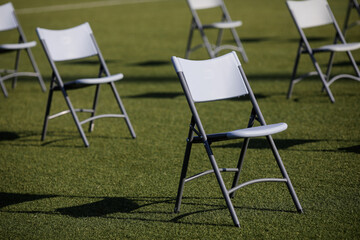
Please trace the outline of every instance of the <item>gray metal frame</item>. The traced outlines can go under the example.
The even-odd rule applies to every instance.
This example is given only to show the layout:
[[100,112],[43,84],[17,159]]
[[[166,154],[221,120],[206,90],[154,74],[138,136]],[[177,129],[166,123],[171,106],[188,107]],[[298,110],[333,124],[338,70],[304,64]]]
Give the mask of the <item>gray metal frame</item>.
[[[19,48],[15,49],[10,49],[0,48],[0,54],[10,52],[16,51],[16,53],[14,69],[0,69],[0,85],[3,93],[5,97],[8,97],[8,93],[5,86],[4,81],[9,79],[13,79],[12,84],[12,88],[15,89],[18,77],[22,76],[33,77],[37,77],[42,90],[45,93],[46,89],[43,79],[30,48],[30,47],[23,48],[19,44]],[[20,54],[22,50],[25,50],[27,54],[31,64],[35,72],[18,72],[19,66]],[[16,15],[15,11],[13,11],[14,20],[16,20],[17,26],[17,30],[19,34],[19,38],[18,43],[27,43],[27,41],[24,33]],[[3,77],[2,74],[6,74]]]
[[[312,48],[302,28],[298,25],[292,12],[290,8],[289,9],[290,13],[293,19],[297,29],[300,35],[300,39],[296,57],[291,79],[287,95],[288,100],[291,97],[293,90],[295,84],[306,78],[310,76],[318,75],[323,85],[323,90],[325,90],[331,102],[334,103],[335,99],[330,89],[330,85],[339,79],[344,78],[352,79],[360,82],[360,72],[358,67],[350,51],[346,51],[347,54],[357,76],[348,74],[342,74],[331,76],[331,72],[334,60],[335,51],[327,49],[317,48]],[[302,54],[308,54],[314,66],[316,71],[309,72],[297,77],[297,70],[300,58]],[[336,31],[336,35],[333,43],[335,44],[339,41],[344,44],[346,44],[346,40],[341,31],[329,6],[327,5],[328,10],[333,22]],[[325,74],[323,72],[320,66],[315,57],[315,53],[316,54],[326,52],[330,52],[330,56]]]
[[[191,8],[190,4],[189,6],[192,16],[189,35],[186,49],[185,58],[188,59],[191,52],[192,52],[202,47],[205,47],[210,57],[213,58],[217,56],[220,51],[228,49],[240,52],[245,62],[249,61],[244,48],[235,28],[230,27],[226,29],[230,29],[236,45],[222,45],[222,40],[224,28],[216,28],[210,24],[208,25],[203,25],[198,15],[196,10]],[[218,34],[217,38],[216,45],[210,43],[208,38],[205,33],[205,29],[218,29]],[[220,7],[222,11],[222,15],[221,22],[231,23],[232,21],[227,9],[223,1]],[[203,41],[203,44],[197,45],[192,47],[193,34],[195,30],[198,30]]]
[[[121,99],[116,89],[114,81],[108,83],[114,95],[116,101],[122,114],[106,114],[96,115],[96,110],[101,84],[86,84],[82,85],[74,82],[64,83],[56,66],[55,62],[51,57],[47,48],[46,42],[40,38],[41,43],[43,47],[52,69],[52,75],[48,99],[46,109],[43,127],[41,140],[44,141],[46,136],[48,121],[66,114],[71,113],[72,116],[83,141],[85,147],[89,147],[89,143],[82,127],[82,125],[88,122],[90,123],[88,131],[92,132],[94,128],[94,122],[96,119],[109,117],[116,118],[124,118],[132,138],[136,138],[136,135]],[[75,109],[72,104],[68,95],[67,90],[73,90],[84,87],[88,87],[89,86],[96,86],[92,109]],[[63,96],[69,109],[50,115],[50,110],[54,91],[61,91]],[[96,49],[100,67],[98,77],[100,79],[103,75],[107,76],[111,76],[97,43],[94,36],[90,32],[90,36]],[[90,113],[92,116],[82,121],[79,120],[76,112],[81,112]]]
[[[184,184],[197,178],[209,174],[214,173],[215,175],[235,226],[240,227],[240,224],[231,200],[235,195],[235,191],[248,185],[263,182],[284,182],[287,186],[298,212],[302,214],[303,210],[280,156],[276,146],[271,135],[267,135],[266,137],[281,173],[284,178],[266,178],[256,179],[239,184],[239,180],[242,167],[248,146],[250,138],[244,138],[244,142],[242,146],[238,163],[236,168],[219,168],[216,161],[212,150],[211,145],[214,142],[230,140],[227,136],[227,133],[210,134],[206,134],[190,92],[183,72],[178,72],[178,76],[192,114],[188,135],[186,147],[176,200],[174,212],[178,213],[180,209],[184,187]],[[211,170],[204,171],[189,177],[187,177],[187,173],[192,145],[196,143],[202,143],[212,166]],[[259,121],[262,126],[267,124],[266,123],[241,65],[239,65],[238,68],[249,94],[250,100],[253,106],[248,124],[248,128],[253,127],[255,120]],[[222,177],[221,172],[235,172],[232,187],[228,190]]]
[[344,23],[343,30],[343,34],[345,37],[346,32],[348,29],[358,25],[360,25],[360,20],[358,20],[349,24],[349,21],[352,10],[355,9],[359,17],[360,15],[360,8],[359,4],[357,0],[349,0],[349,2],[348,6]]

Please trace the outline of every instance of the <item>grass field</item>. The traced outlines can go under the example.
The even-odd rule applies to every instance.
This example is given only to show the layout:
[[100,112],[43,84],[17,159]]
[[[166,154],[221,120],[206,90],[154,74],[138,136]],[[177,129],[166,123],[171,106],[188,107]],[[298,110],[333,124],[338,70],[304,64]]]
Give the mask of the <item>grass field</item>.
[[[94,132],[86,133],[91,147],[85,148],[70,115],[50,121],[46,141],[40,141],[43,120],[48,92],[43,93],[35,79],[21,78],[15,89],[11,89],[11,81],[6,81],[9,97],[0,96],[0,239],[360,239],[360,83],[352,80],[338,80],[331,87],[337,103],[331,104],[317,77],[296,84],[292,99],[287,100],[286,96],[298,42],[298,35],[284,1],[253,0],[225,0],[232,18],[243,20],[243,26],[238,31],[250,61],[243,66],[267,123],[286,122],[289,130],[273,136],[305,213],[297,214],[285,185],[269,183],[251,185],[239,191],[233,201],[241,226],[240,230],[234,226],[214,176],[210,175],[185,185],[183,204],[180,214],[173,213],[190,117],[190,112],[170,60],[171,55],[184,56],[191,15],[184,0],[124,1],[77,0],[76,4],[85,3],[67,8],[75,1],[13,0],[28,40],[37,40],[35,27],[62,29],[89,22],[104,56],[112,73],[123,72],[126,78],[116,84],[138,138],[132,139],[122,119],[104,119],[97,121]],[[226,101],[211,108],[201,106],[201,112],[209,115],[204,122],[210,130],[223,130],[235,125],[246,126],[250,108],[242,101]],[[251,140],[241,180],[259,177],[276,177],[280,174],[264,139]],[[214,143],[214,152],[220,167],[235,167],[242,142]],[[211,167],[201,146],[194,147],[190,164],[190,175],[197,169],[207,169]],[[95,66],[89,61],[84,64],[63,64],[66,77],[81,77]],[[51,71],[40,44],[32,50],[48,87]],[[90,107],[94,89],[87,88],[80,91],[79,95],[70,95],[75,107]],[[99,112],[117,111],[110,90],[103,87],[99,102]],[[330,6],[342,27],[348,0],[329,0]],[[339,55],[333,72],[352,71],[351,67],[344,63],[345,58]],[[66,105],[61,95],[55,94],[53,111],[64,109]],[[348,41],[360,40],[359,28],[352,28],[347,34]],[[0,66],[11,66],[10,55],[1,55]],[[300,70],[304,72],[312,66],[308,58],[303,57]],[[190,56],[195,59],[208,58],[204,49]],[[16,39],[0,33],[1,43]],[[231,184],[232,173],[223,176],[227,184]],[[318,42],[325,40],[320,32],[315,32]],[[30,69],[30,64],[24,59],[23,69]],[[353,56],[360,62],[360,52],[356,51]],[[107,3],[112,5],[102,6],[93,3]]]

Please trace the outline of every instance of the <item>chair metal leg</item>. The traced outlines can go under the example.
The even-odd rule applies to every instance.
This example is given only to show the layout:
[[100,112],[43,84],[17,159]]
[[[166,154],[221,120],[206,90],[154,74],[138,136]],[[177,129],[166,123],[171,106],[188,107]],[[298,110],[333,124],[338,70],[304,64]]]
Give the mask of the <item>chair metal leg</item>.
[[32,65],[34,70],[37,74],[38,80],[42,90],[44,92],[46,91],[46,87],[41,74],[39,69],[36,63],[35,58],[34,58],[32,53],[30,49],[26,49],[26,51],[30,59],[30,61]]
[[267,138],[274,156],[276,160],[282,174],[282,175],[286,180],[286,182],[287,186],[298,212],[302,214],[303,210],[292,184],[290,179],[288,175],[284,165],[279,154],[275,144],[273,140],[271,135],[268,135]]
[[0,78],[0,85],[3,93],[5,97],[8,97],[8,94],[5,86],[2,80]]
[[352,0],[350,0],[349,3],[347,10],[345,19],[343,29],[343,35],[345,36],[346,31],[348,26],[349,16],[350,18],[350,12],[352,8],[351,3]]
[[355,61],[351,52],[349,51],[347,51],[347,54],[351,62],[355,72],[356,72],[357,76],[360,77],[360,71],[358,67],[356,62]]
[[51,105],[53,94],[53,87],[55,79],[55,77],[53,76],[50,84],[50,88],[48,98],[45,114],[45,116],[43,126],[41,141],[44,141],[46,136],[47,129],[49,118]]
[[200,34],[205,46],[205,47],[207,50],[210,57],[210,58],[214,58],[216,57],[214,52],[208,39],[206,35],[205,34],[203,29],[199,29]]
[[177,213],[180,211],[180,207],[182,198],[184,185],[185,183],[190,155],[192,146],[192,142],[194,133],[192,129],[195,123],[195,120],[193,116],[191,119],[188,135],[186,147],[183,164],[179,184],[177,196],[175,205],[174,212]]
[[[98,98],[100,87],[99,83],[96,87],[94,99],[93,106],[93,112],[91,113],[91,117],[94,117],[96,112],[97,102],[98,104]],[[90,121],[88,132],[92,132],[94,128],[94,120]]]
[[219,29],[216,43],[216,48],[218,48],[221,44],[223,37],[223,35],[224,29]]
[[[14,69],[15,74],[18,70],[20,55],[20,50],[17,50],[16,53],[15,64]],[[12,88],[14,89],[16,87],[17,79],[18,78],[16,74],[12,81]]]
[[233,27],[231,30],[231,31],[237,45],[244,61],[247,62],[249,61],[244,48],[236,31]]
[[188,165],[189,162],[192,145],[192,143],[188,137],[186,147],[184,159],[181,174],[179,184],[174,211],[176,213],[180,212],[180,209],[183,192],[185,181],[187,173]]
[[[240,155],[237,167],[238,171],[236,173],[234,177],[233,183],[231,188],[237,187],[239,179],[243,163],[246,153],[250,139],[251,138],[245,138],[243,144]],[[232,198],[235,196],[235,192],[232,192],[230,195],[231,199]]]
[[323,74],[319,65],[315,59],[313,55],[310,55],[311,58],[315,67],[316,71],[317,71],[325,89],[331,102],[334,103],[335,101],[335,100],[327,82],[327,81]]
[[204,145],[212,166],[218,182],[224,198],[225,198],[226,203],[235,226],[240,227],[240,224],[234,208],[230,198],[229,193],[226,187],[222,177],[214,156],[210,147],[209,143],[206,141],[205,140]]
[[326,77],[329,82],[330,78],[331,72],[334,60],[334,58],[335,52],[331,52],[330,55],[327,67],[326,76]]
[[[238,184],[239,179],[242,168],[243,163],[246,153],[249,144],[250,138],[244,138],[243,145],[241,149],[241,150],[237,167],[238,171],[236,173],[234,177],[233,183],[231,188],[235,188]],[[249,128],[253,127],[257,115],[254,107],[252,109],[247,127]],[[235,191],[231,193],[230,196],[232,199],[235,195]]]
[[192,40],[194,29],[194,22],[192,19],[190,30],[187,44],[185,56],[185,59],[188,59],[191,51],[191,46]]
[[301,42],[300,42],[297,53],[294,66],[293,69],[292,76],[291,78],[289,87],[287,95],[287,99],[290,99],[292,94],[293,89],[295,82],[296,77],[297,69],[301,54]]
[[47,128],[49,119],[49,115],[50,111],[52,98],[53,92],[52,88],[49,92],[49,94],[47,104],[45,115],[43,126],[41,141],[44,141],[46,136]]
[[124,106],[116,89],[114,82],[111,82],[110,85],[112,90],[120,109],[124,115],[125,116],[125,120],[129,130],[132,136],[132,138],[136,138],[136,135],[134,130],[132,126],[129,118],[127,114]]
[[77,128],[80,134],[82,139],[85,146],[85,147],[89,147],[89,144],[86,136],[79,120],[76,113],[75,109],[73,107],[69,97],[66,92],[65,89],[63,89],[61,90],[64,96],[65,100],[67,104],[71,114],[73,118]]

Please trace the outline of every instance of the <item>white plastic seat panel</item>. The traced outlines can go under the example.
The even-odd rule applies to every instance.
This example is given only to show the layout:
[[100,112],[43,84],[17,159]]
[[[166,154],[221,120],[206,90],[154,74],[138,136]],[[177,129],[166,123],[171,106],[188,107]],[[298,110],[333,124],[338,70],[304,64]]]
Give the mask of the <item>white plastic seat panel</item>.
[[274,124],[266,125],[254,127],[242,129],[232,131],[227,133],[227,137],[230,139],[243,138],[258,137],[270,135],[278,133],[283,131],[287,129],[288,125],[285,123],[278,123]]
[[116,81],[123,79],[124,75],[122,73],[118,73],[110,76],[98,78],[88,78],[75,80],[74,83],[79,84],[101,84],[108,83]]
[[355,42],[355,43],[337,44],[327,45],[317,48],[316,49],[316,50],[333,51],[337,52],[352,51],[358,49],[360,49],[360,42]]
[[[122,73],[118,73],[110,76],[98,78],[91,78],[77,79],[77,80],[64,83],[64,87],[67,89],[74,89],[81,88],[87,86],[100,84],[104,84],[117,81],[123,79],[124,75]],[[59,90],[61,89],[60,87],[56,87],[55,90]]]
[[230,22],[217,22],[210,24],[205,25],[202,27],[207,28],[211,28],[226,29],[238,27],[242,26],[242,21],[232,21]]
[[4,44],[0,45],[0,49],[7,50],[12,50],[23,49],[30,48],[36,46],[37,43],[35,41],[31,41],[31,42],[22,43],[8,44]]

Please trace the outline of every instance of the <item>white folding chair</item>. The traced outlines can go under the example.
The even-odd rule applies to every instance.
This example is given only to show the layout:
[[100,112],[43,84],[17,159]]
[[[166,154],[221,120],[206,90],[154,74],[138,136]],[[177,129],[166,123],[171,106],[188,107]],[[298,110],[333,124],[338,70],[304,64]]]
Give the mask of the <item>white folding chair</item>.
[[343,34],[345,35],[347,30],[355,26],[360,25],[360,19],[359,19],[356,21],[349,23],[350,17],[352,11],[355,10],[359,18],[360,16],[360,6],[357,0],[349,0],[349,2],[345,19],[343,29]]
[[[290,98],[293,90],[294,84],[309,76],[318,75],[322,81],[323,87],[326,91],[331,101],[332,102],[336,102],[330,89],[330,85],[335,81],[342,78],[349,78],[355,80],[360,81],[360,71],[351,53],[354,50],[360,49],[360,42],[354,43],[347,43],[342,33],[326,0],[304,0],[302,1],[288,1],[286,2],[292,17],[300,34],[300,41],[293,71],[287,97]],[[312,48],[306,35],[305,34],[304,30],[308,28],[320,27],[331,24],[335,27],[336,33],[334,43],[316,48]],[[342,74],[331,76],[331,72],[334,60],[334,56],[335,52],[346,52],[351,63],[355,71],[355,75],[347,74]],[[316,71],[305,74],[297,77],[297,69],[301,54],[308,54],[316,70]],[[330,56],[326,72],[324,73],[315,57],[318,53],[330,52]]]
[[[282,182],[286,184],[291,195],[298,212],[302,212],[302,208],[292,185],[271,135],[285,130],[287,127],[287,123],[280,123],[267,125],[261,112],[241,65],[235,51],[216,58],[207,60],[195,61],[172,57],[172,60],[192,114],[182,170],[180,179],[175,208],[175,212],[179,212],[185,183],[207,174],[215,173],[219,185],[225,200],[235,226],[240,226],[237,216],[230,198],[234,196],[235,191],[250,184],[264,182]],[[233,98],[237,98],[244,95],[249,95],[252,106],[250,117],[247,128],[235,130],[227,132],[207,134],[204,128],[197,109],[198,104],[205,102],[209,102]],[[264,178],[251,180],[238,184],[241,170],[250,139],[253,137],[266,137],[270,147],[282,174],[282,178]],[[244,139],[238,163],[236,168],[219,168],[214,156],[211,146],[212,142],[238,139],[240,138]],[[208,157],[212,166],[211,170],[201,172],[192,176],[187,176],[187,171],[189,163],[191,148],[194,143],[200,143],[204,145]],[[233,183],[231,188],[227,189],[222,176],[221,172],[235,172]],[[254,126],[256,120],[261,126]],[[228,109],[226,111],[232,111]]]
[[[15,12],[14,8],[11,2],[1,5],[0,5],[0,32],[5,31],[17,30],[18,34],[18,43],[8,43],[0,45],[0,54],[5,54],[11,52],[16,52],[15,65],[13,69],[0,69],[0,84],[4,95],[7,97],[8,93],[5,86],[4,81],[8,79],[13,79],[12,84],[12,88],[15,88],[18,77],[23,76],[37,77],[41,87],[43,91],[47,91],[39,70],[32,53],[31,50],[32,47],[36,46],[36,41],[27,42],[25,35],[17,18]],[[20,54],[22,50],[26,51],[33,68],[35,72],[19,72],[19,66]]]
[[[245,62],[249,61],[239,37],[237,33],[236,28],[242,25],[242,21],[232,21],[223,0],[187,0],[188,5],[191,11],[192,17],[189,36],[186,51],[185,58],[189,58],[190,53],[202,47],[206,48],[211,58],[216,57],[220,51],[227,49],[234,50],[240,52]],[[213,9],[215,8],[220,8],[222,13],[221,21],[208,24],[203,24],[200,19],[197,11],[208,9]],[[232,35],[234,39],[236,45],[222,44],[223,33],[225,29],[231,30]],[[218,30],[218,34],[216,44],[211,44],[206,34],[205,33],[205,29],[214,29]],[[199,45],[192,47],[193,34],[195,30],[198,30],[201,36],[203,43]]]
[[[101,118],[108,117],[124,118],[131,134],[134,139],[136,136],[128,116],[115,86],[115,82],[124,78],[122,73],[111,75],[109,71],[92,32],[89,23],[85,23],[72,28],[61,30],[50,30],[41,28],[37,28],[36,30],[52,69],[52,76],[50,88],[42,134],[42,140],[45,139],[47,129],[48,121],[52,119],[68,113],[71,113],[85,146],[89,146],[88,142],[81,125],[90,122],[89,133],[94,129],[94,120]],[[58,70],[56,62],[60,62],[88,58],[96,55],[99,63],[99,72],[97,78],[83,78],[72,81],[64,82]],[[96,115],[96,110],[100,86],[104,84],[108,84],[112,91],[122,114],[106,114]],[[75,109],[71,102],[68,94],[68,90],[73,90],[94,85],[96,88],[92,109]],[[50,115],[50,108],[54,91],[61,91],[69,109],[52,115]],[[76,112],[81,112],[92,113],[90,117],[80,122]]]

